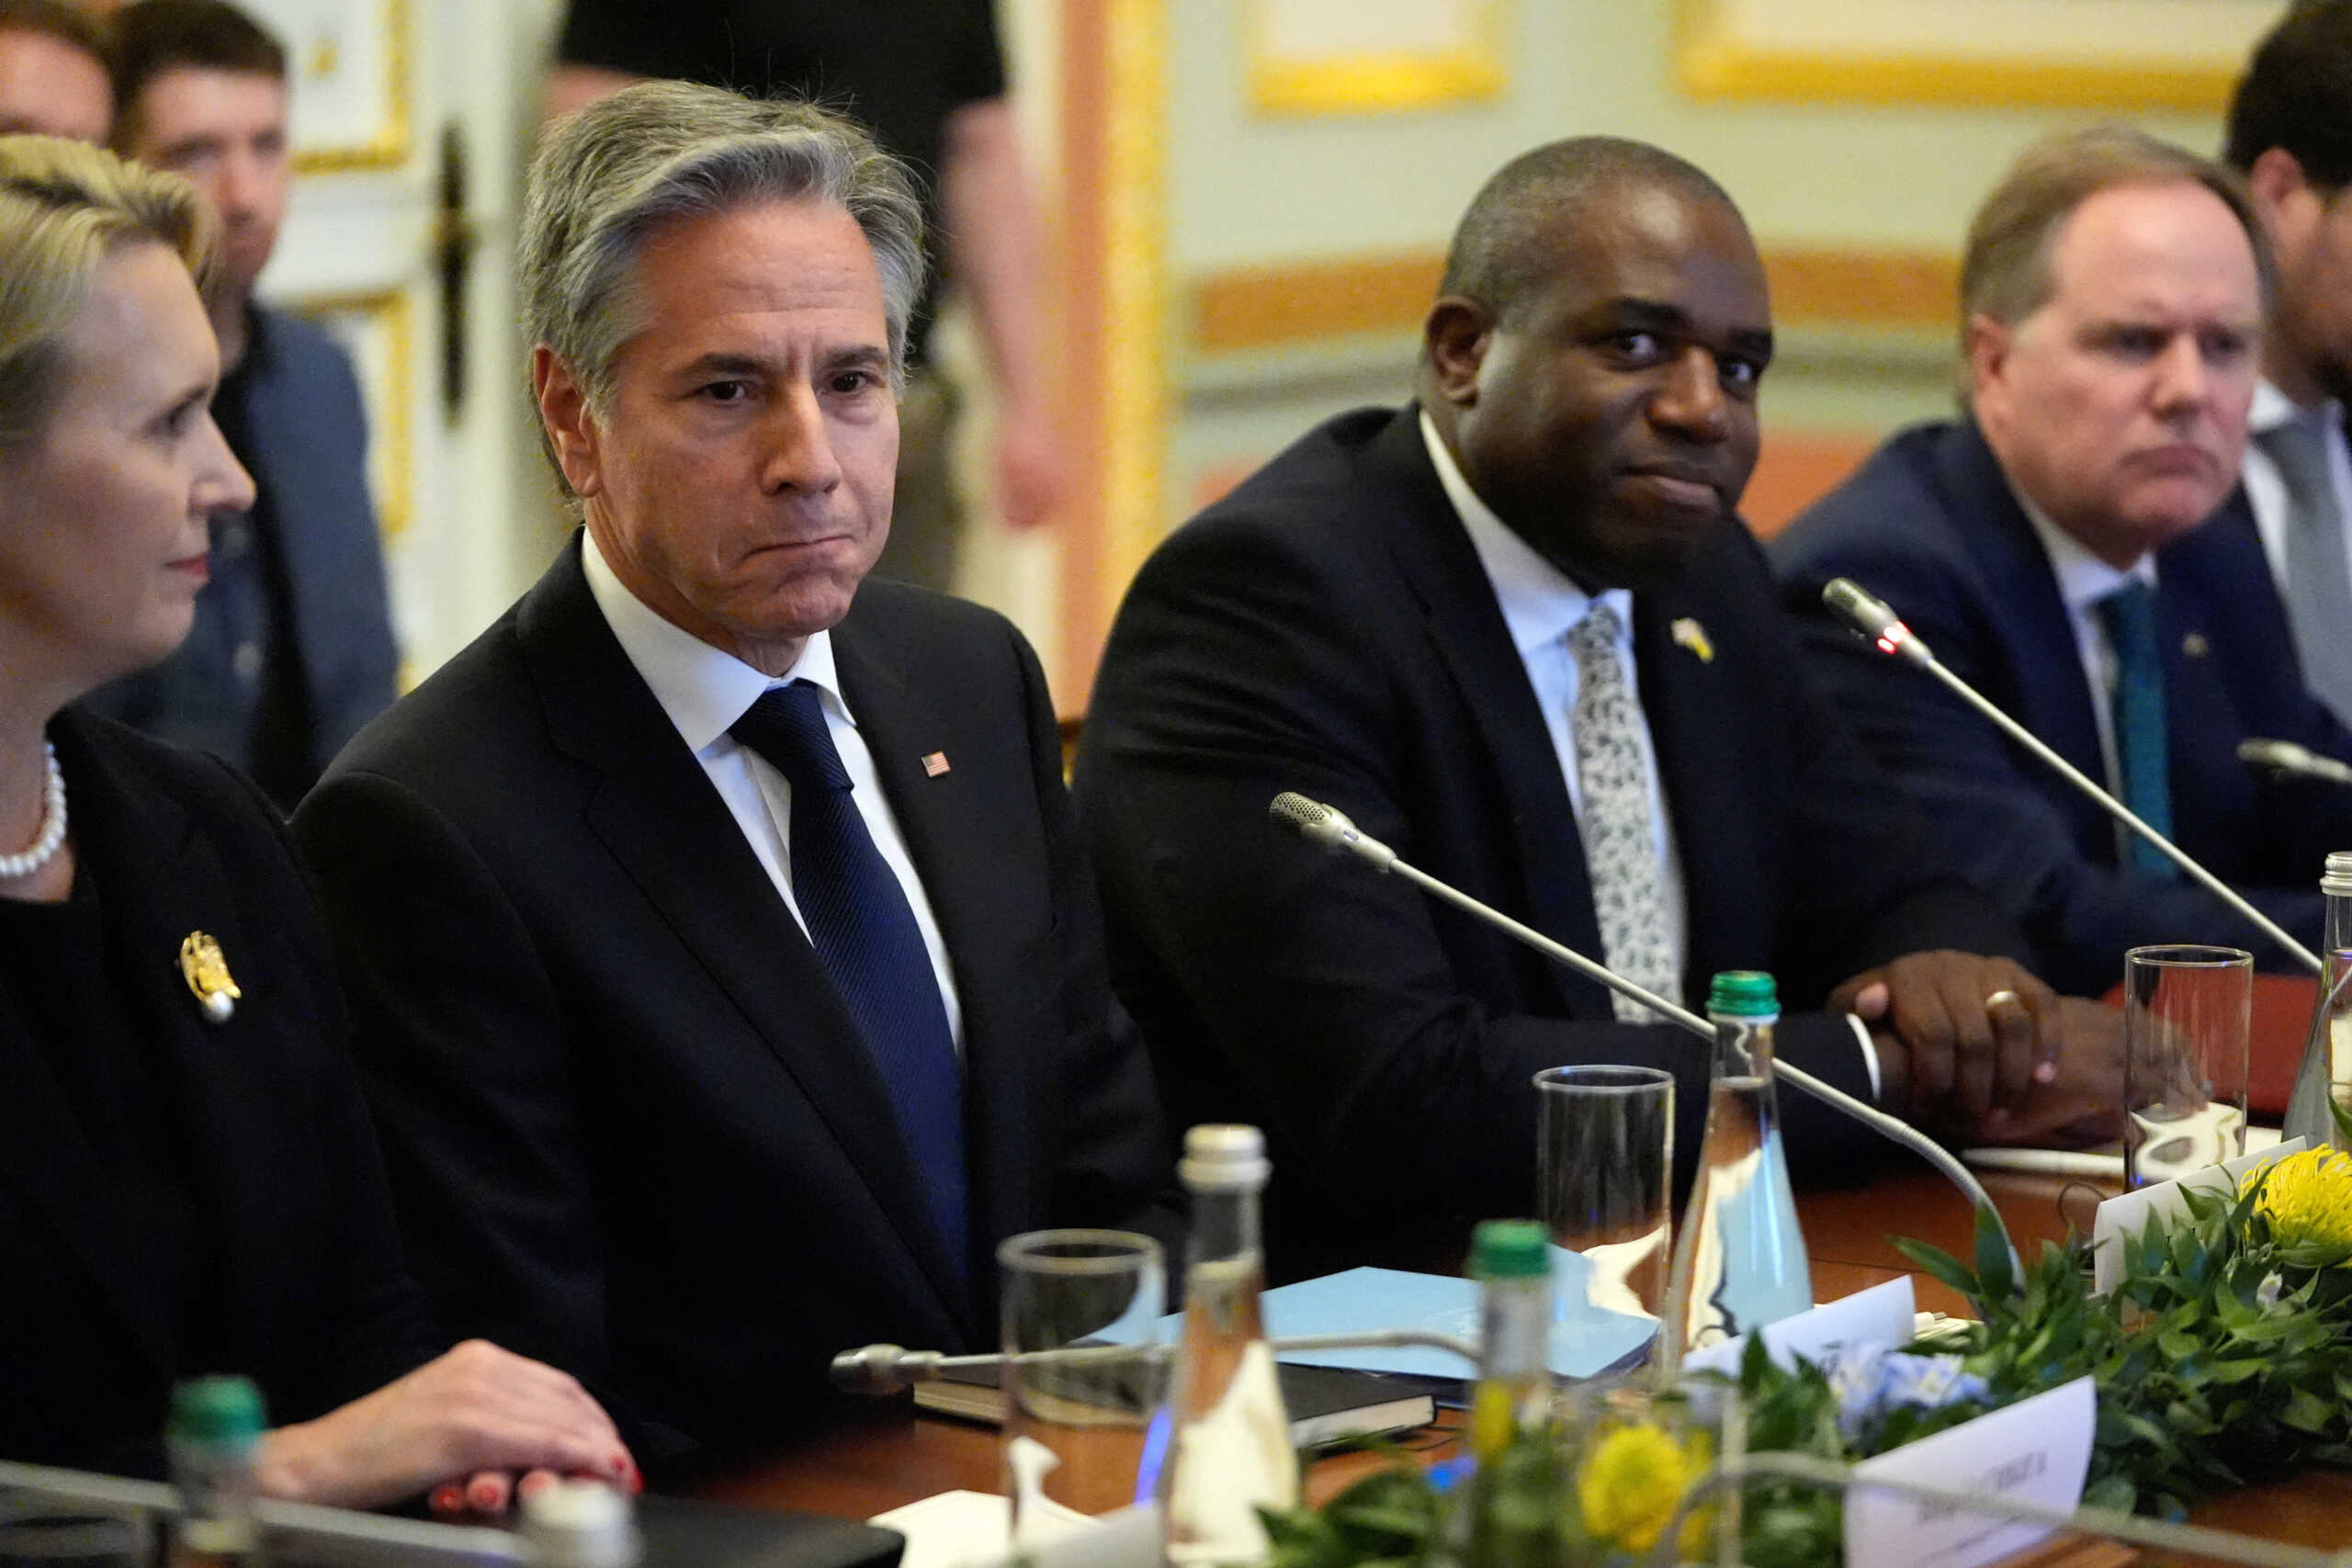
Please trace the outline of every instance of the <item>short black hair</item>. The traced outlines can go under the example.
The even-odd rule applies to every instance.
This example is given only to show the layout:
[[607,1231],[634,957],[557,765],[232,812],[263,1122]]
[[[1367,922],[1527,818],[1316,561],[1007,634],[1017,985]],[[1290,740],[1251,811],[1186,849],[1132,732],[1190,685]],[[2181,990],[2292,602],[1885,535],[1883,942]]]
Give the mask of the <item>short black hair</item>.
[[1519,155],[1490,177],[1473,198],[1450,243],[1440,294],[1470,299],[1505,321],[1553,275],[1562,218],[1600,192],[1628,184],[1665,186],[1693,198],[1719,204],[1737,217],[1737,206],[1716,181],[1688,161],[1648,143],[1611,136],[1588,136],[1555,141]]
[[2301,0],[2258,45],[2234,93],[2228,117],[2224,160],[2243,174],[2267,150],[2279,147],[2294,156],[2310,184],[2331,193],[2352,183],[2352,4],[2343,0]]
[[138,96],[155,78],[174,69],[191,68],[257,73],[286,81],[288,62],[283,44],[245,13],[222,0],[134,0],[115,14],[110,66],[117,117],[114,141],[119,151],[137,136]]
[[0,32],[17,31],[51,37],[73,46],[103,63],[109,60],[108,28],[103,19],[70,0],[0,0]]

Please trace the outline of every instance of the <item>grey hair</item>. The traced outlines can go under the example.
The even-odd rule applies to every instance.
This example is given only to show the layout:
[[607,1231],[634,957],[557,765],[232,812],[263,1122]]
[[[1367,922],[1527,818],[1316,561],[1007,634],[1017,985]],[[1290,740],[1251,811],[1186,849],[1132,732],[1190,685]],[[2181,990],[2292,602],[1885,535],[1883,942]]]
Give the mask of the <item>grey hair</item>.
[[718,88],[680,82],[647,82],[629,86],[560,120],[545,134],[529,171],[519,244],[526,328],[532,344],[547,345],[564,362],[596,413],[609,415],[617,355],[641,325],[634,288],[636,261],[650,231],[673,219],[710,215],[768,200],[839,204],[858,222],[874,253],[883,290],[894,384],[902,384],[910,321],[924,284],[923,209],[915,183],[906,167],[850,119],[802,100],[750,98]]

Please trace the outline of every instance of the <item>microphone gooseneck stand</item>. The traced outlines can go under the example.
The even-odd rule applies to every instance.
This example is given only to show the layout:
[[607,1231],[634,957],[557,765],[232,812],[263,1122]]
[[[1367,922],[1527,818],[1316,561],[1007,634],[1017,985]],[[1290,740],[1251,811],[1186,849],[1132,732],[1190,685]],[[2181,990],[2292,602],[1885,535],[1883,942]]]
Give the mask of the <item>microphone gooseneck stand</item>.
[[[1655,993],[1553,939],[1412,866],[1384,843],[1362,832],[1342,812],[1294,792],[1283,792],[1269,805],[1273,821],[1326,848],[1349,852],[1378,870],[1401,875],[1432,896],[1499,930],[1546,956],[1627,997],[1713,1045],[1717,1031],[1707,1019]],[[2022,1265],[2004,1222],[1980,1182],[1956,1156],[1907,1123],[1787,1063],[1775,1060],[1775,1073],[1795,1088],[1925,1158],[1963,1192],[1975,1211],[1990,1215],[2008,1253],[2014,1272],[2022,1278]]]
[[1899,658],[1928,672],[2008,736],[2143,840],[2155,847],[2186,873],[2316,974],[2325,975],[2324,959],[2192,859],[2004,711],[1940,663],[1923,641],[1884,604],[1848,578],[1830,580],[1822,592],[1824,604],[1859,636],[1890,657]]

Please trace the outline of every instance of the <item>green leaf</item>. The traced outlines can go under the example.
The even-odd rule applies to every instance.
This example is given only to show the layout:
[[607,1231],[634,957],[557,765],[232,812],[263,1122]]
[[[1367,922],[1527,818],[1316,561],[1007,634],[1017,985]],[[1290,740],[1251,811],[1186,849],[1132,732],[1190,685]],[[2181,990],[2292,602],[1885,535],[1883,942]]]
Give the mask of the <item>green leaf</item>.
[[2018,1293],[2020,1283],[2014,1271],[2007,1236],[1996,1212],[1988,1204],[1979,1204],[1974,1216],[1974,1257],[1976,1274],[1982,1287],[1978,1298],[1989,1301],[2006,1301]]
[[1974,1302],[1982,1303],[1985,1298],[1976,1278],[1949,1254],[1930,1245],[1907,1238],[1889,1237],[1892,1245],[1917,1266],[1942,1283]]

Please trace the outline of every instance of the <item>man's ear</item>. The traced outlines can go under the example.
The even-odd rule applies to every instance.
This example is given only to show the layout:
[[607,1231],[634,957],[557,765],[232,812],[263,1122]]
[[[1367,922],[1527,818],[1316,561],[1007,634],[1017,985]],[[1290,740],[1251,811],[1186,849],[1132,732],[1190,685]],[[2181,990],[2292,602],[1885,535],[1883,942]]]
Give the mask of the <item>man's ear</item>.
[[1437,396],[1458,407],[1471,407],[1476,400],[1478,373],[1492,338],[1495,323],[1491,313],[1483,306],[1464,298],[1450,296],[1438,299],[1429,311],[1424,329],[1425,355],[1430,367],[1430,384]]
[[532,374],[535,400],[549,446],[557,464],[575,495],[584,499],[601,491],[600,434],[584,391],[567,365],[549,346],[541,344],[533,349]]
[[2284,147],[2271,147],[2259,154],[2246,173],[2246,186],[2257,209],[2267,221],[2280,207],[2299,193],[2310,192],[2311,186],[2298,158]]
[[1998,386],[2013,342],[2010,326],[1981,312],[1970,317],[1966,333],[1966,355],[1970,400],[1975,403],[1990,388]]

